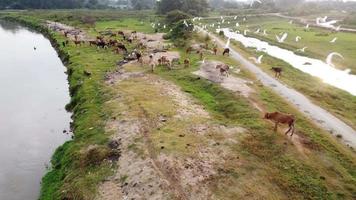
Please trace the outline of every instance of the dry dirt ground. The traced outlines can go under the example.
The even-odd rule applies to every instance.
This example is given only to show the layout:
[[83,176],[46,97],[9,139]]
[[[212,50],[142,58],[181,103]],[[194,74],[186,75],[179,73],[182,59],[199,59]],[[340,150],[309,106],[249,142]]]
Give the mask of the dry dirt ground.
[[55,31],[59,32],[63,34],[66,32],[70,33],[68,35],[68,36],[70,40],[75,40],[75,35],[77,35],[79,41],[87,41],[92,40],[85,32],[77,28],[64,24],[57,22],[50,21],[46,21],[47,25],[48,28],[54,31]]
[[210,187],[215,177],[219,176],[219,170],[224,169],[227,161],[234,163],[238,166],[241,160],[231,152],[230,146],[236,145],[244,134],[245,130],[240,127],[228,127],[215,123],[209,114],[188,95],[180,90],[177,86],[155,75],[143,72],[143,68],[138,67],[136,63],[130,63],[119,67],[118,71],[113,75],[108,76],[107,83],[116,90],[116,99],[108,103],[115,105],[117,116],[107,124],[107,132],[114,133],[111,139],[120,143],[121,156],[117,164],[116,174],[101,184],[98,199],[208,199],[213,198]]
[[223,87],[234,92],[238,92],[239,93],[243,96],[247,98],[251,95],[250,94],[255,92],[254,89],[249,86],[249,85],[253,84],[253,82],[236,77],[232,76],[224,77],[226,76],[221,76],[218,69],[216,69],[216,66],[220,64],[224,64],[222,62],[214,61],[207,61],[203,63],[198,71],[194,72],[194,74],[219,84]]

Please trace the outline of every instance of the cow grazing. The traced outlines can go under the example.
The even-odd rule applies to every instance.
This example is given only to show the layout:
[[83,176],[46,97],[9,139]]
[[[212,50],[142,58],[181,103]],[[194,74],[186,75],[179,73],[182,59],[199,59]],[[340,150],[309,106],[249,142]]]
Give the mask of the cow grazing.
[[275,73],[275,78],[277,78],[277,79],[281,77],[282,71],[283,71],[282,68],[277,67],[273,67],[271,68]]
[[82,41],[75,40],[74,42],[75,46],[79,46],[78,45],[80,46],[82,42]]
[[136,51],[134,51],[136,57],[138,62],[142,64],[142,60],[143,62],[142,58],[142,54],[140,52]]
[[93,40],[91,40],[90,42],[89,40],[89,45],[92,46],[93,45],[97,45],[97,41]]
[[228,65],[224,64],[218,64],[217,66],[216,64],[216,69],[219,69],[221,77],[222,76],[224,76],[224,75],[228,77],[229,75],[229,71],[230,67]]
[[128,51],[125,45],[121,43],[117,43],[117,45],[116,45],[118,48],[118,50],[121,50],[124,51],[126,54]]
[[155,55],[151,54],[149,56],[149,66],[151,67],[151,71],[154,72],[154,68],[156,67],[156,63],[154,61],[154,56]]
[[162,56],[158,61],[160,65],[166,65],[168,69],[171,69],[171,61],[167,59],[167,57],[166,56]]
[[225,48],[222,55],[225,56],[226,53],[229,57],[230,51],[230,49],[229,48]]
[[217,47],[214,47],[213,49],[214,55],[217,55],[217,51],[218,51]]
[[184,67],[186,68],[190,67],[190,60],[188,58],[184,60]]
[[294,116],[293,115],[285,114],[278,112],[275,112],[271,113],[266,113],[264,118],[270,120],[276,123],[275,124],[274,130],[277,131],[279,122],[280,123],[282,124],[286,124],[290,127],[289,128],[285,133],[287,135],[291,130],[291,136],[293,136],[295,129],[295,121],[296,121]]
[[193,48],[192,47],[188,47],[186,50],[186,54],[190,54],[193,50]]

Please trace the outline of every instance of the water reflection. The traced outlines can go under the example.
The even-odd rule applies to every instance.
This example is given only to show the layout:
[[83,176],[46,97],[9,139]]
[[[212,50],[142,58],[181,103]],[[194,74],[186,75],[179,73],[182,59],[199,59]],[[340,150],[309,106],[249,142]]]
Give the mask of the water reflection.
[[0,26],[0,135],[0,200],[34,200],[38,198],[41,178],[44,174],[46,170],[45,166],[49,161],[55,149],[69,139],[69,136],[62,133],[64,129],[69,130],[70,114],[66,112],[64,108],[65,104],[69,102],[68,86],[65,73],[65,69],[48,40],[38,33],[32,32],[16,24],[1,21]]
[[[332,67],[320,60],[297,55],[293,52],[276,46],[271,45],[268,43],[255,38],[247,37],[241,34],[236,33],[231,31],[227,28],[223,28],[225,29],[221,29],[224,33],[226,37],[239,41],[245,47],[255,48],[259,51],[265,52],[271,56],[282,60],[294,67],[302,71],[311,75],[319,78],[326,83],[343,90],[348,92],[351,94],[356,96],[356,75],[350,74],[348,70],[340,70]],[[221,31],[218,28],[217,32]]]
[[4,31],[8,31],[14,34],[16,34],[20,29],[24,29],[24,27],[22,27],[18,24],[12,22],[1,20],[0,21],[0,25]]

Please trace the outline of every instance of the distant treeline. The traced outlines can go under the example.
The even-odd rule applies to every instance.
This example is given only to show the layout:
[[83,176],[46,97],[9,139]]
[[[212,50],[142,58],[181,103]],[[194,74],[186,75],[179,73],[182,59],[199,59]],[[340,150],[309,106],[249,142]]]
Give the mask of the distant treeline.
[[0,9],[26,9],[30,8],[37,9],[54,9],[54,8],[58,9],[79,8],[97,6],[99,1],[95,0],[0,0]]

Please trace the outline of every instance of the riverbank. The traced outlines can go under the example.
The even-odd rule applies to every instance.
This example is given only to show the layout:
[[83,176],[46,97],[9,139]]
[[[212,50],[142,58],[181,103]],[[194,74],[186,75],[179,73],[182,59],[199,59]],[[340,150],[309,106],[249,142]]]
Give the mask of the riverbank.
[[[63,36],[50,31],[45,25],[43,20],[34,18],[18,17],[6,17],[3,19],[14,21],[22,24],[40,32],[45,35],[49,39],[56,50],[59,56],[67,68],[68,79],[70,87],[71,102],[65,108],[73,113],[72,117],[73,121],[71,128],[74,133],[74,138],[57,149],[52,158],[50,170],[42,180],[41,199],[62,199],[66,196],[81,199],[91,196],[95,197],[96,185],[111,173],[111,165],[109,157],[118,153],[114,150],[110,149],[108,146],[109,139],[104,130],[105,122],[109,118],[110,109],[103,104],[110,99],[110,90],[105,87],[103,78],[107,71],[114,70],[117,57],[113,55],[107,55],[107,52],[100,52],[87,48],[81,50],[86,51],[86,54],[78,53],[74,46],[61,47],[61,41],[65,40]],[[91,71],[92,75],[89,78],[83,71]],[[97,57],[91,57],[94,53]],[[66,191],[64,197],[62,191]],[[88,150],[83,152],[83,148]],[[104,59],[96,59],[101,57]]]
[[[182,199],[213,198],[217,199],[256,198],[305,198],[333,199],[352,198],[355,191],[355,154],[312,123],[299,112],[274,93],[260,84],[254,75],[245,70],[242,65],[231,58],[212,55],[209,51],[205,52],[206,62],[223,62],[235,67],[230,79],[246,80],[253,93],[245,95],[233,90],[229,90],[229,86],[219,84],[193,74],[199,70],[202,63],[197,54],[186,54],[183,48],[170,48],[168,55],[179,55],[181,59],[190,58],[191,65],[188,69],[178,63],[171,71],[159,65],[152,74],[149,67],[134,62],[124,65],[116,62],[122,60],[122,55],[115,54],[111,50],[99,49],[86,44],[76,47],[72,42],[64,47],[60,44],[67,40],[60,32],[49,33],[58,42],[56,46],[68,55],[67,66],[72,99],[67,108],[73,111],[74,139],[58,149],[52,160],[52,169],[43,179],[41,199],[76,199],[135,198]],[[295,114],[298,119],[297,131],[294,137],[287,137],[281,132],[273,132],[273,125],[262,118],[262,114],[256,107],[260,106],[269,111],[277,110]],[[109,20],[97,21],[95,26],[81,29],[93,37],[99,31],[114,27],[118,30],[134,30],[152,34],[151,21],[139,18],[127,20],[120,18]],[[15,18],[44,26],[44,21],[53,19],[30,17],[24,14],[18,14]],[[207,42],[203,39],[197,36],[192,39],[191,44]],[[134,50],[136,44],[127,44],[129,51]]]

